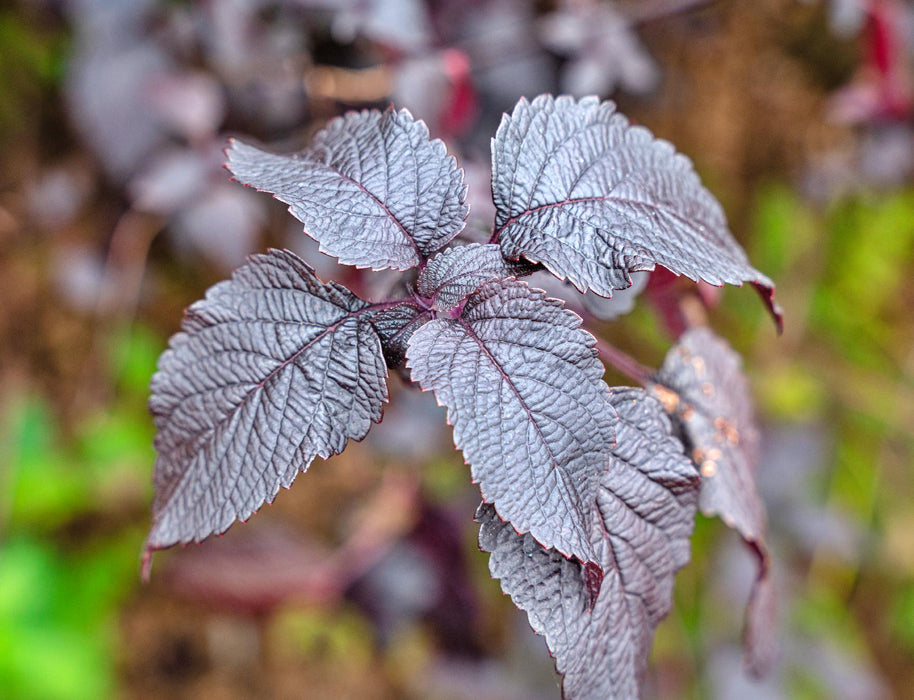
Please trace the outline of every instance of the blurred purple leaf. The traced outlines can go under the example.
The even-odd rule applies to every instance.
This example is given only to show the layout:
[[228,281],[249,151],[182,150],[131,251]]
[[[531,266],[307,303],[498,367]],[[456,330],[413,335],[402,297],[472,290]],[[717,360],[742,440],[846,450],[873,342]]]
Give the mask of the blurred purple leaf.
[[740,652],[738,647],[727,646],[717,650],[710,657],[705,672],[708,678],[709,694],[713,700],[782,700],[790,696],[783,675],[774,674],[762,679],[749,678],[740,664]]
[[427,393],[408,389],[400,391],[385,411],[382,423],[370,433],[367,439],[370,444],[381,453],[399,461],[408,460],[420,463],[440,455],[449,444],[449,438],[446,428],[446,413],[444,408],[436,404],[433,396]]
[[425,3],[420,0],[336,0],[329,2],[320,2],[316,4],[326,4],[334,10],[332,29],[335,38],[342,43],[351,43],[358,36],[363,36],[377,43],[406,52],[415,52],[427,46],[431,40],[429,20]]
[[226,182],[210,186],[201,199],[179,212],[172,224],[181,244],[187,242],[198,252],[225,269],[231,269],[242,264],[247,256],[256,250],[261,228],[265,218],[264,202],[252,193],[244,191]]
[[284,531],[270,528],[259,521],[248,527],[233,531],[224,537],[208,541],[205,546],[189,549],[172,558],[166,571],[166,581],[177,593],[238,611],[253,613],[269,612],[290,598],[319,604],[340,596],[346,583],[345,575],[336,568],[328,550],[315,542],[298,538]]
[[625,289],[616,290],[611,298],[602,297],[592,292],[580,293],[570,282],[560,280],[550,273],[542,270],[534,273],[525,280],[532,286],[546,291],[550,296],[563,300],[568,308],[582,315],[589,315],[598,320],[607,321],[616,319],[631,312],[640,294],[647,285],[651,273],[643,272],[632,273],[632,286]]
[[96,251],[86,248],[71,246],[60,246],[52,258],[52,277],[60,300],[72,308],[83,313],[92,313],[97,309],[105,284],[105,261]]
[[656,378],[660,386],[655,391],[678,422],[687,447],[702,476],[699,506],[704,514],[718,516],[730,527],[736,530],[757,557],[758,572],[747,608],[744,632],[747,666],[760,676],[774,661],[777,634],[774,595],[770,578],[770,560],[767,549],[765,508],[754,476],[758,459],[758,435],[747,381],[742,372],[740,358],[725,341],[706,328],[696,328],[686,332],[668,353]]
[[877,124],[863,134],[859,144],[860,180],[859,185],[871,185],[881,188],[893,188],[901,186],[909,181],[914,172],[914,132],[910,123]]
[[43,171],[35,182],[31,183],[27,191],[29,216],[41,227],[47,229],[57,229],[73,221],[86,203],[93,188],[92,176],[82,167],[71,168],[59,167]]
[[135,173],[149,156],[163,144],[167,134],[167,127],[157,116],[149,100],[153,85],[170,73],[173,67],[172,59],[155,43],[140,39],[128,48],[114,48],[105,45],[78,41],[70,62],[65,88],[71,116],[77,128],[111,177],[121,180]]
[[479,94],[481,111],[476,132],[480,139],[474,143],[480,150],[488,150],[490,134],[495,130],[503,112],[511,109],[521,95],[534,95],[555,90],[555,74],[554,59],[545,53],[537,41],[535,23],[535,5],[525,0],[488,0],[480,4],[480,11],[470,12],[459,9],[452,14],[443,28],[466,54],[472,67],[473,83]]
[[300,223],[290,217],[288,225],[284,229],[283,240],[286,248],[291,250],[304,259],[315,271],[318,276],[324,281],[336,281],[342,283],[344,278],[351,273],[352,268],[339,263],[337,259],[320,251],[320,244],[314,239],[308,236],[303,236]]
[[163,76],[154,81],[150,87],[149,100],[158,117],[168,126],[170,131],[193,142],[203,138],[214,136],[223,120],[226,108],[221,87],[214,78],[200,71],[187,71]]
[[560,87],[562,91],[580,97],[591,94],[608,95],[618,88],[637,94],[647,93],[655,88],[659,80],[659,70],[642,46],[628,19],[617,10],[612,2],[563,1],[559,4],[559,9],[543,18],[539,24],[539,35],[544,46],[569,59],[560,74]]
[[387,643],[396,633],[433,609],[440,602],[442,585],[433,564],[425,554],[409,541],[402,540],[393,545],[376,564],[361,577],[349,591],[349,595],[368,611],[375,625],[382,644]]
[[196,201],[204,194],[208,186],[212,170],[211,164],[196,151],[173,148],[159,152],[143,171],[129,183],[128,191],[134,205],[138,210],[168,216],[172,215],[183,207]]

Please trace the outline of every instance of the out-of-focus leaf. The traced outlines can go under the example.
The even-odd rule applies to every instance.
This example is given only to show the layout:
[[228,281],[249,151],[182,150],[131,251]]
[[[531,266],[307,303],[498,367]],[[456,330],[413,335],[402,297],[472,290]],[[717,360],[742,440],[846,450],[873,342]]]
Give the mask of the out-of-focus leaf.
[[228,181],[210,186],[204,196],[179,212],[174,222],[174,231],[180,238],[180,243],[188,243],[199,253],[227,269],[231,269],[243,263],[246,256],[254,250],[265,215],[263,203],[255,194],[233,186]]
[[[114,673],[109,658],[109,640],[103,625],[105,618],[76,619],[66,613],[66,606],[75,604],[67,597],[83,598],[86,568],[60,562],[55,552],[40,542],[24,538],[15,538],[0,545],[0,685],[6,698],[43,698],[49,700],[79,700],[110,696],[114,682]],[[95,616],[98,612],[91,608],[83,611]]]
[[633,93],[647,93],[655,87],[659,78],[659,70],[641,44],[630,23],[610,2],[568,2],[560,3],[559,9],[543,18],[539,26],[540,39],[547,48],[568,57],[568,62],[562,69],[560,84],[562,90],[579,97],[591,94],[609,95],[617,86]]
[[595,318],[605,321],[613,320],[629,313],[634,307],[636,300],[647,285],[650,275],[646,272],[636,272],[631,274],[632,285],[624,289],[616,290],[611,298],[602,297],[591,292],[582,295],[582,303],[586,311]]
[[432,53],[428,53],[408,58],[397,64],[392,87],[392,99],[397,104],[401,104],[430,125],[431,131],[447,139],[465,134],[477,115],[478,107],[478,98],[473,79],[471,61],[464,51],[451,47]]
[[349,439],[362,440],[372,423],[380,420],[382,403],[387,400],[386,372],[379,339],[369,320],[369,306],[340,285],[321,283],[306,264],[291,253],[276,250],[254,257],[231,278],[209,289],[206,298],[189,307],[181,331],[172,338],[152,381],[150,405],[157,426],[154,519],[146,544],[149,551],[184,542],[196,541],[225,530],[237,519],[245,519],[277,493],[280,486],[288,487],[298,472],[306,470],[316,455],[325,458],[342,451]]
[[76,54],[71,61],[66,87],[71,117],[91,148],[100,158],[108,174],[119,179],[132,175],[166,138],[167,129],[145,102],[151,86],[170,72],[174,62],[160,47],[151,41],[141,40],[128,47],[116,48],[87,40],[78,44]]
[[510,525],[501,521],[492,506],[482,503],[476,517],[480,525],[480,548],[491,553],[489,567],[493,576],[500,579],[502,588],[527,615],[534,630],[544,635],[559,672],[564,675],[563,690],[568,698],[638,698],[656,625],[671,610],[674,575],[689,560],[689,537],[693,529],[699,481],[695,466],[683,455],[682,446],[671,434],[671,426],[660,404],[641,389],[615,389],[611,400],[620,417],[617,429],[618,441],[599,484],[596,513],[590,534],[604,574],[601,587],[584,565],[542,547],[529,535],[518,535]]
[[337,40],[346,43],[352,42],[357,35],[362,35],[374,41],[397,49],[414,52],[422,48],[430,42],[431,34],[426,5],[419,0],[334,0],[328,4],[336,13],[332,23],[332,30]]
[[226,108],[221,87],[214,78],[202,72],[186,71],[164,76],[152,83],[149,98],[159,118],[169,126],[171,131],[182,136],[191,141],[213,136],[222,122]]
[[665,141],[654,138],[644,127],[632,127],[611,103],[589,97],[578,101],[566,96],[541,95],[531,102],[521,98],[511,115],[504,116],[493,143],[493,193],[497,211],[493,235],[509,259],[523,258],[543,264],[559,278],[570,280],[581,292],[589,289],[609,298],[615,290],[631,286],[631,272],[662,266],[678,274],[717,285],[751,283],[758,287],[773,313],[780,318],[773,301],[773,282],[749,265],[745,253],[729,232],[724,212],[712,194],[702,186],[690,160]]
[[757,674],[762,674],[773,663],[776,652],[776,602],[770,575],[770,559],[767,551],[765,506],[759,494],[755,474],[758,458],[758,433],[754,419],[748,383],[741,370],[741,360],[728,344],[706,328],[696,328],[686,332],[669,352],[657,376],[655,391],[678,422],[686,445],[702,476],[699,506],[704,514],[717,516],[739,533],[758,558],[758,573],[747,608],[744,630],[747,666]]
[[207,547],[187,550],[170,562],[167,572],[170,585],[183,595],[199,598],[211,604],[217,603],[237,611],[261,613],[273,610],[289,597],[321,603],[341,595],[344,580],[331,558],[331,552],[309,540],[295,537],[283,531],[260,526],[256,522],[251,526],[212,541]]
[[486,502],[493,503],[498,513],[520,532],[530,532],[539,543],[585,562],[599,562],[590,537],[596,488],[614,442],[615,413],[609,401],[609,391],[602,380],[603,368],[597,357],[593,337],[581,329],[581,318],[522,282],[509,279],[486,283],[468,298],[458,319],[434,319],[413,332],[406,355],[413,380],[448,408],[448,421],[454,428],[454,443],[462,450]]
[[96,312],[100,298],[105,286],[105,261],[98,251],[86,247],[67,245],[60,245],[54,253],[52,260],[52,274],[58,297],[64,304],[84,313]]
[[304,224],[306,232],[321,243],[321,250],[357,267],[410,269],[441,248],[462,230],[467,213],[464,175],[441,141],[430,140],[425,124],[414,120],[407,111],[390,109],[384,112],[370,111],[349,114],[334,121],[316,135],[310,148],[294,156],[275,156],[235,140],[229,143],[227,167],[241,183],[270,193],[289,205],[289,211]]
[[455,480],[463,488],[467,485],[460,471],[455,471],[448,461],[442,465],[439,458],[451,443],[446,424],[446,414],[444,409],[436,403],[432,395],[416,390],[409,389],[401,391],[393,398],[390,405],[385,411],[382,424],[371,432],[367,439],[372,450],[400,462],[406,460],[423,465],[423,479],[433,479],[441,471],[447,472],[447,478],[456,476]]
[[167,215],[171,215],[182,207],[199,199],[207,187],[210,171],[209,164],[194,151],[183,149],[171,149],[158,154],[140,174],[129,183],[129,192],[136,208],[143,211]]
[[480,149],[485,147],[503,112],[511,108],[519,95],[534,95],[555,90],[555,59],[543,51],[536,37],[537,6],[533,3],[514,0],[487,1],[483,4],[485,11],[467,12],[464,4],[453,3],[446,17],[440,17],[437,23],[465,52],[473,69],[473,84],[478,92],[481,111],[477,133],[486,137],[476,142]]
[[29,188],[27,193],[29,214],[40,226],[51,229],[58,228],[71,223],[86,204],[93,187],[91,175],[82,168],[68,168],[60,167],[43,171],[37,180]]
[[564,301],[567,307],[582,315],[589,315],[599,320],[606,321],[613,320],[631,312],[639,295],[647,286],[651,273],[643,272],[632,273],[632,286],[621,290],[616,290],[611,298],[602,297],[592,292],[580,293],[570,282],[560,280],[547,271],[542,270],[533,273],[527,281],[531,286],[542,289],[552,296]]

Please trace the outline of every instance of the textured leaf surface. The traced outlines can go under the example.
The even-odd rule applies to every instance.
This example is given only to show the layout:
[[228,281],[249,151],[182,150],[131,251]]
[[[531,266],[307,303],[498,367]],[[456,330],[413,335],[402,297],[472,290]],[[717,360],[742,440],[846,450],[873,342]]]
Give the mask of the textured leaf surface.
[[461,301],[487,281],[505,277],[529,274],[534,268],[528,263],[505,260],[498,245],[473,243],[468,245],[449,248],[430,259],[417,280],[417,290],[419,294],[431,300],[433,308],[443,312],[457,307]]
[[748,666],[760,672],[773,660],[775,645],[774,594],[768,577],[770,565],[766,541],[766,515],[755,477],[758,454],[758,433],[754,419],[748,383],[742,372],[740,358],[725,341],[706,328],[696,328],[686,332],[669,352],[657,377],[658,382],[673,391],[674,395],[664,395],[664,389],[657,390],[677,419],[688,448],[702,475],[699,505],[704,515],[716,515],[740,534],[759,559],[759,571],[746,615],[745,639]]
[[382,404],[387,399],[386,370],[378,337],[369,321],[366,304],[340,285],[322,283],[304,262],[289,252],[275,250],[254,257],[228,281],[217,284],[188,309],[181,331],[172,338],[152,381],[150,405],[157,426],[154,519],[146,544],[150,550],[202,539],[227,529],[236,519],[247,519],[262,503],[273,500],[280,486],[288,487],[298,472],[306,470],[316,455],[325,458],[342,451],[349,439],[362,440],[373,421],[380,421]]
[[518,607],[526,611],[533,629],[543,635],[562,675],[564,696],[577,699],[638,698],[656,625],[670,611],[675,572],[687,563],[697,501],[698,475],[693,464],[684,456],[680,442],[670,434],[671,426],[659,403],[640,389],[613,389],[612,401],[619,415],[618,443],[609,462],[609,468],[600,481],[597,498],[598,509],[590,534],[605,575],[597,595],[584,565],[542,547],[529,535],[518,535],[510,525],[499,520],[493,507],[484,503],[476,514],[480,527],[480,548],[491,553],[489,569]]
[[486,501],[494,504],[499,514],[521,532],[530,532],[537,541],[586,562],[595,560],[590,534],[597,482],[605,469],[614,438],[615,417],[591,336],[582,330],[580,318],[540,291],[511,279],[486,283],[466,301],[461,318],[432,320],[413,333],[406,356],[412,377],[425,391],[433,390],[439,403],[448,407],[448,421],[454,428],[454,443],[462,450]]
[[376,312],[372,316],[372,322],[381,340],[383,350],[388,366],[392,368],[401,366],[405,360],[408,343],[413,331],[432,317],[431,312],[425,311],[409,303],[404,303]]
[[773,282],[750,266],[742,249],[729,232],[724,212],[712,194],[702,186],[690,160],[642,127],[632,127],[611,102],[544,95],[530,102],[522,98],[511,115],[504,116],[493,143],[493,193],[496,206],[495,235],[508,258],[524,257],[543,264],[560,278],[568,279],[581,291],[591,290],[608,297],[614,289],[629,287],[631,271],[653,269],[658,263],[674,272],[717,285],[751,282],[761,287],[770,299]]
[[747,381],[742,372],[740,358],[725,341],[706,328],[697,328],[686,332],[667,355],[657,378],[659,382],[678,394],[675,412],[696,463],[701,469],[703,477],[700,506],[706,515],[717,515],[749,541],[764,537],[765,525],[764,506],[759,495],[755,477],[758,448],[758,433],[755,425]]
[[468,211],[463,174],[440,140],[429,140],[427,127],[404,110],[396,111],[391,108],[383,112],[365,111],[340,117],[316,134],[310,148],[293,156],[274,155],[235,140],[230,141],[226,166],[241,183],[268,192],[289,205],[289,211],[304,224],[304,231],[321,243],[321,251],[337,257],[341,262],[359,267],[409,269],[445,245],[462,229]]

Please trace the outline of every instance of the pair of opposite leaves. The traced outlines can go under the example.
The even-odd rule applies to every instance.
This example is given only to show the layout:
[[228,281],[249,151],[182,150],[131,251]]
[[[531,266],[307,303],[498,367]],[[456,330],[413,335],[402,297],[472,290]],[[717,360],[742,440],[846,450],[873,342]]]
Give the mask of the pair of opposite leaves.
[[[492,552],[491,567],[515,599],[533,582],[511,548],[533,547],[553,565],[564,566],[591,609],[617,584],[642,602],[629,611],[639,642],[622,650],[632,656],[628,677],[639,677],[654,625],[668,611],[672,574],[685,563],[697,488],[696,471],[674,439],[648,441],[653,447],[636,448],[646,434],[669,435],[670,426],[658,403],[639,389],[610,394],[593,342],[576,314],[517,279],[539,263],[580,289],[606,296],[629,285],[629,273],[657,266],[714,284],[753,282],[772,307],[772,282],[751,267],[729,232],[720,205],[700,183],[689,160],[618,114],[611,103],[542,96],[506,114],[493,142],[493,190],[496,218],[490,243],[446,247],[463,228],[468,209],[462,170],[406,111],[366,112],[341,117],[317,134],[310,149],[293,157],[274,156],[233,141],[227,166],[238,180],[282,199],[324,251],[357,268],[419,270],[401,298],[369,304],[336,283],[323,284],[303,261],[282,250],[258,256],[188,309],[184,324],[161,359],[149,402],[157,425],[154,522],[146,544],[148,551],[203,538],[249,516],[315,458],[339,453],[350,439],[363,439],[387,399],[386,372],[406,357],[412,378],[448,407],[448,419],[487,504],[480,508],[482,546]],[[557,659],[580,658],[582,650],[549,642]]]

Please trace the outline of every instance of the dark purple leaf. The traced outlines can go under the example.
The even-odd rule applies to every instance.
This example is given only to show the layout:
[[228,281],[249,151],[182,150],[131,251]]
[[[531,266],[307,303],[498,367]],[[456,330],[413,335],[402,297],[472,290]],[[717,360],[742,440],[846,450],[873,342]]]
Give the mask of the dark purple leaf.
[[384,112],[364,111],[339,118],[317,133],[309,149],[291,156],[274,155],[231,139],[226,166],[241,183],[268,192],[289,205],[289,211],[304,224],[305,232],[320,242],[322,251],[338,258],[341,262],[359,267],[410,269],[444,246],[463,228],[467,210],[463,174],[440,140],[431,140],[424,122],[414,120],[406,110],[396,111],[391,108]]
[[699,505],[704,514],[718,517],[739,533],[758,558],[759,571],[747,611],[745,632],[747,665],[759,673],[773,660],[775,644],[775,605],[769,577],[770,560],[767,552],[765,507],[758,491],[755,474],[758,457],[758,433],[754,419],[748,383],[742,372],[740,358],[727,343],[706,328],[696,328],[686,332],[669,352],[657,377],[660,386],[655,391],[678,422],[693,459],[699,467],[702,477]]
[[449,248],[430,259],[417,280],[417,292],[431,301],[432,308],[441,311],[448,311],[459,306],[460,302],[487,281],[512,276],[528,275],[534,268],[528,263],[505,260],[498,245],[478,243]]
[[689,560],[689,538],[693,529],[699,479],[693,464],[686,458],[659,403],[640,389],[616,388],[611,399],[619,415],[618,442],[597,490],[597,507],[590,535],[603,571],[602,586],[592,586],[586,566],[540,546],[530,535],[518,535],[510,525],[501,521],[492,506],[483,503],[477,513],[480,547],[491,553],[489,568],[518,607],[526,611],[533,630],[545,636],[559,672],[564,675],[563,692],[568,698],[638,698],[656,625],[670,611],[675,573]]
[[372,315],[372,322],[381,340],[384,354],[389,368],[393,368],[401,366],[406,356],[406,352],[409,340],[416,329],[431,318],[431,314],[409,303],[405,302],[377,312]]
[[246,519],[265,502],[269,502],[318,456],[325,458],[342,451],[349,439],[362,440],[372,423],[380,420],[382,403],[387,400],[386,373],[379,339],[369,320],[370,306],[339,285],[322,283],[305,263],[287,251],[274,250],[254,257],[228,281],[217,284],[188,309],[181,331],[172,338],[152,381],[150,405],[157,426],[154,519],[146,544],[147,551],[198,540],[227,529],[237,519]]
[[494,234],[508,258],[524,257],[543,264],[558,277],[570,280],[581,292],[590,289],[604,297],[630,285],[632,271],[654,269],[657,264],[695,280],[702,279],[714,285],[752,283],[760,288],[773,312],[773,282],[750,266],[742,249],[729,232],[724,212],[712,194],[702,186],[690,160],[666,141],[654,138],[646,128],[630,126],[613,104],[590,97],[581,100],[543,95],[530,102],[522,98],[511,115],[504,116],[493,143],[493,193],[497,211]]
[[454,428],[454,442],[462,450],[485,499],[520,532],[530,532],[537,541],[583,561],[596,561],[590,535],[597,481],[605,470],[614,439],[615,418],[593,337],[581,329],[581,319],[541,292],[517,280],[490,281],[468,298],[458,319],[433,319],[413,333],[406,356],[412,377],[425,391],[434,390],[438,402],[448,407],[448,421]]

